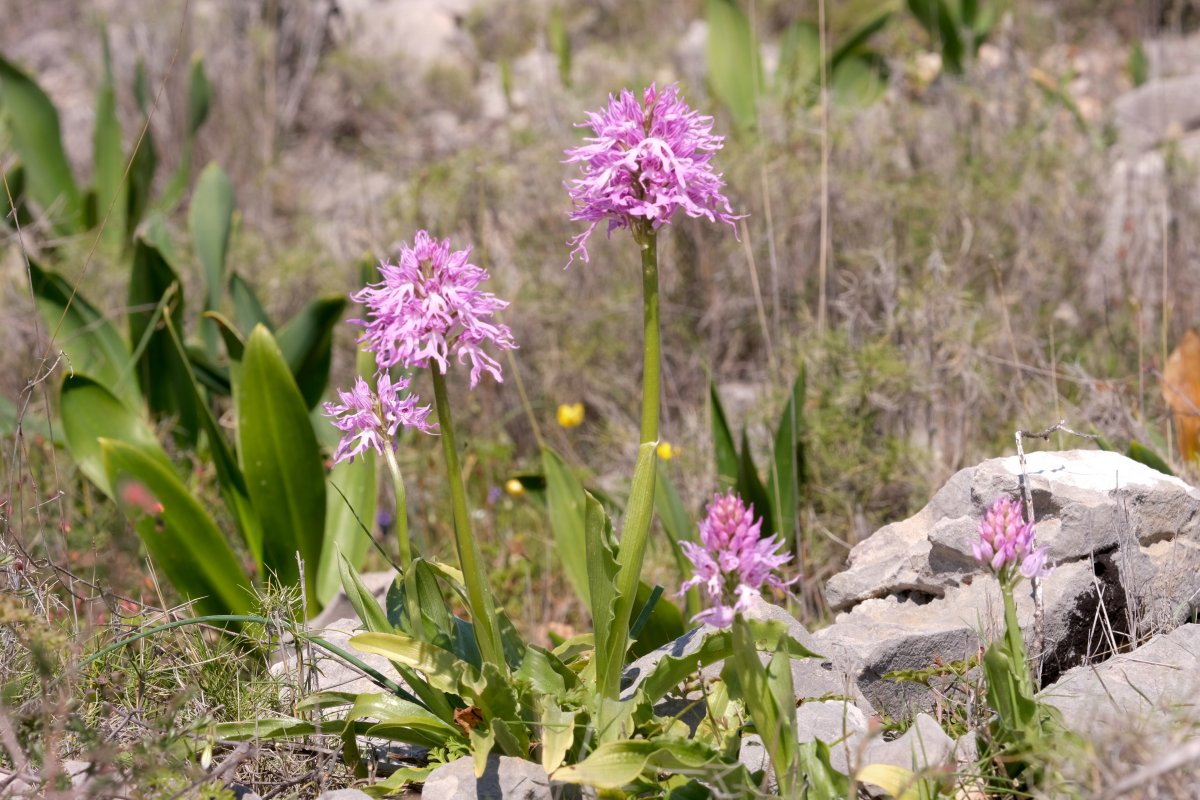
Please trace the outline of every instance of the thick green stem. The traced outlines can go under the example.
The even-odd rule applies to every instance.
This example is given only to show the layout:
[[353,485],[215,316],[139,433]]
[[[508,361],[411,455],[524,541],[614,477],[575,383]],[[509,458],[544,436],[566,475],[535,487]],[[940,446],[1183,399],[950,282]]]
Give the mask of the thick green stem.
[[661,382],[661,339],[659,315],[659,300],[656,232],[647,226],[636,238],[641,249],[642,264],[644,319],[643,397],[641,424],[641,443],[656,442],[659,437],[659,425]]
[[410,566],[412,560],[407,517],[407,505],[405,484],[391,442],[385,442],[383,450],[385,459],[392,478],[395,504],[395,523],[398,541],[398,556],[402,574],[406,574]]
[[455,440],[453,424],[444,377],[435,366],[430,371],[433,379],[435,403],[447,466],[450,487],[456,547],[462,572],[476,638],[483,660],[493,664],[504,676],[508,673],[501,642],[498,620],[493,600],[487,587],[480,549],[473,535]]

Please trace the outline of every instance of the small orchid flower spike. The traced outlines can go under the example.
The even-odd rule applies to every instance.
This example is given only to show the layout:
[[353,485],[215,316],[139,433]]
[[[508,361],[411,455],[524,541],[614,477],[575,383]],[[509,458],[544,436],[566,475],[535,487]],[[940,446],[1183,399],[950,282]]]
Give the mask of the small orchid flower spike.
[[732,490],[724,496],[716,495],[708,507],[706,517],[700,524],[700,544],[681,542],[681,546],[695,569],[695,574],[681,586],[680,595],[695,586],[704,587],[710,606],[695,617],[695,621],[709,623],[717,627],[729,627],[737,613],[746,611],[761,594],[763,584],[780,589],[785,588],[795,582],[798,577],[785,582],[775,571],[791,560],[791,555],[778,552],[783,543],[777,536],[761,538],[762,521]]
[[366,380],[359,376],[351,392],[338,389],[340,403],[325,402],[323,415],[330,417],[333,425],[345,433],[334,453],[334,462],[351,461],[369,448],[381,454],[389,442],[394,448],[396,435],[400,427],[413,428],[428,433],[436,432],[436,424],[428,421],[430,406],[417,406],[418,397],[407,393],[409,380],[402,378],[393,383],[387,372],[381,372],[377,377],[377,390],[372,392]]
[[1028,579],[1048,577],[1052,569],[1046,565],[1046,547],[1034,547],[1034,523],[1023,521],[1023,502],[1018,500],[1015,504],[1008,496],[1001,496],[996,500],[979,525],[979,540],[971,545],[973,554],[977,561],[1004,579],[1015,579],[1017,574]]

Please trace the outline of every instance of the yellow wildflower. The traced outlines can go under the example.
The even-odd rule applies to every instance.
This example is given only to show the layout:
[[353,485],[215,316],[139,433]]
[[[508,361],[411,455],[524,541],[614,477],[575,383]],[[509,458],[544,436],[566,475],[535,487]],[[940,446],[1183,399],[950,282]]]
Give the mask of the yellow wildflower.
[[675,457],[677,451],[676,450],[669,441],[664,440],[658,444],[656,450],[658,458],[664,461],[668,461]]
[[584,404],[581,402],[570,404],[562,404],[558,406],[557,413],[557,421],[559,425],[565,428],[570,428],[578,426],[583,423],[584,415]]
[[517,497],[523,496],[525,493],[525,488],[521,481],[515,478],[507,480],[504,486],[505,490],[510,496]]

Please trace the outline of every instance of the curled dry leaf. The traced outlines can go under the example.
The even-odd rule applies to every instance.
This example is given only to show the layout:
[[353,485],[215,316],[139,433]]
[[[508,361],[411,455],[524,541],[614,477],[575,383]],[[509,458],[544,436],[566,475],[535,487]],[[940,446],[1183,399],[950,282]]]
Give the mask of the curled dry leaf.
[[1163,372],[1162,387],[1163,396],[1172,413],[1180,452],[1185,460],[1192,460],[1200,449],[1200,336],[1195,329],[1189,329],[1168,358]]

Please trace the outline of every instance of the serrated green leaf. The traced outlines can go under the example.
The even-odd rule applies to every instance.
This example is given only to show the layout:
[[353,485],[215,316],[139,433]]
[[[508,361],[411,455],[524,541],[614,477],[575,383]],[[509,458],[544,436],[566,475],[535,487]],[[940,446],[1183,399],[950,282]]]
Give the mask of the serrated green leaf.
[[278,346],[265,327],[257,326],[249,338],[234,386],[239,458],[249,494],[262,522],[264,567],[287,586],[299,582],[298,552],[306,564],[305,577],[310,613],[317,609],[316,575],[323,545],[326,495],[324,472],[317,441],[303,400]]

